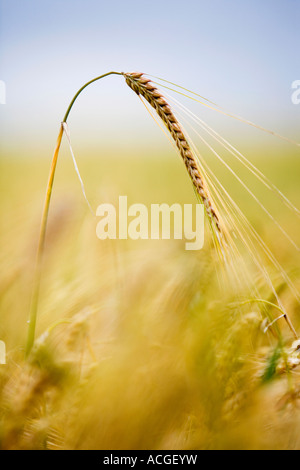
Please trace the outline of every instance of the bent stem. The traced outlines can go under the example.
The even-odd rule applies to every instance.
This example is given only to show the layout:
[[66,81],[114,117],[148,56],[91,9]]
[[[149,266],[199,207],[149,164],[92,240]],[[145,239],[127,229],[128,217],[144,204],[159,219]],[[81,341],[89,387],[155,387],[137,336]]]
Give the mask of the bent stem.
[[112,71],[95,78],[91,80],[81,87],[75,95],[70,104],[63,119],[63,122],[67,122],[68,117],[73,105],[80,94],[84,89],[92,83],[105,77],[111,75],[123,75],[123,73],[117,72]]
[[72,99],[61,124],[57,141],[52,160],[49,176],[47,187],[45,200],[42,217],[39,239],[37,252],[35,272],[34,276],[32,297],[28,325],[29,323],[25,353],[25,357],[28,357],[34,343],[37,318],[38,303],[40,287],[42,262],[43,257],[47,224],[49,210],[52,191],[54,178],[59,151],[64,130],[64,124],[67,120],[70,112],[76,100],[82,91],[90,84],[100,79],[110,75],[123,75],[122,73],[116,72],[110,72],[93,79],[81,87]]

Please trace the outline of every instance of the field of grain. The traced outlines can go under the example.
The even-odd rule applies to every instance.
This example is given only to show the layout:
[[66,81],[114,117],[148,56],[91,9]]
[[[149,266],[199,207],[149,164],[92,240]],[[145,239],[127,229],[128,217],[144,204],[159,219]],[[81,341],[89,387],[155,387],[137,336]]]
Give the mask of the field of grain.
[[[6,343],[6,364],[0,365],[0,448],[8,449],[300,449],[299,404],[300,384],[298,351],[290,352],[294,338],[282,318],[278,323],[283,338],[279,340],[275,329],[264,333],[265,321],[262,307],[257,303],[236,307],[237,297],[247,298],[247,292],[237,292],[233,285],[225,290],[220,284],[218,261],[207,230],[204,248],[198,252],[186,251],[182,240],[99,240],[96,235],[97,221],[89,211],[83,197],[68,152],[65,148],[60,156],[51,204],[42,273],[36,341],[28,359],[24,360],[24,353],[41,214],[50,161],[15,155],[1,155],[1,202],[0,339]],[[92,207],[104,202],[116,203],[119,196],[125,194],[131,203],[190,203],[194,201],[194,191],[180,159],[175,153],[148,156],[138,155],[133,150],[132,155],[122,158],[116,155],[81,155],[78,161]],[[283,155],[255,155],[255,162],[290,198],[296,206],[300,207],[299,160],[295,151]],[[275,237],[270,221],[257,216],[251,205],[244,205],[258,231],[263,234],[296,285],[300,285],[299,256],[293,247]],[[300,333],[300,307],[274,272],[273,279],[296,329]],[[299,219],[276,205],[271,196],[269,203],[281,223],[293,232],[299,244]],[[239,189],[231,186],[233,197],[239,199]],[[272,293],[265,289],[265,298],[272,301]],[[269,307],[275,318],[279,314]]]

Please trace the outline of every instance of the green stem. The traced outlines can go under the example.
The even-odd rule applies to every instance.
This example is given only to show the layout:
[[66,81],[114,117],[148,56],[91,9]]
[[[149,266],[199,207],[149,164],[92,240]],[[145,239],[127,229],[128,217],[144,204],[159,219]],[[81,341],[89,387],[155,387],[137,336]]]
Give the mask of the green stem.
[[95,78],[88,82],[79,89],[77,93],[76,93],[69,106],[63,119],[63,122],[67,122],[68,117],[73,105],[77,98],[84,89],[92,83],[105,77],[111,75],[123,75],[122,73],[118,72],[112,72],[114,71],[110,72]]
[[28,357],[34,343],[37,318],[37,313],[41,276],[42,261],[44,249],[47,224],[49,210],[54,178],[58,156],[63,134],[63,123],[67,121],[70,112],[76,100],[82,91],[90,84],[105,77],[113,74],[118,75],[122,75],[122,73],[116,72],[110,72],[93,79],[80,88],[73,98],[68,108],[61,124],[57,141],[52,160],[49,176],[47,187],[45,200],[42,217],[37,253],[35,273],[33,283],[33,290],[30,310],[28,332],[25,353],[26,357]]

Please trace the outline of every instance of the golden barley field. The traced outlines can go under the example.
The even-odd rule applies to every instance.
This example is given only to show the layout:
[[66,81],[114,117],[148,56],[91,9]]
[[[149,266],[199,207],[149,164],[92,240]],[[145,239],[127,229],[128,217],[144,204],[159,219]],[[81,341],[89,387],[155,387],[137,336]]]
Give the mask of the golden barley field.
[[[63,148],[59,160],[50,209],[42,271],[35,344],[28,358],[24,357],[39,228],[50,160],[2,154],[0,163],[1,201],[0,339],[6,343],[6,364],[0,365],[0,449],[299,449],[300,357],[291,332],[282,318],[266,331],[266,313],[275,318],[279,315],[273,307],[249,302],[237,308],[237,298],[252,298],[246,289],[241,293],[234,285],[224,288],[219,279],[219,262],[207,229],[204,248],[198,251],[185,251],[183,240],[99,240],[96,235],[96,220],[85,203],[67,148]],[[195,196],[188,177],[176,153],[141,155],[133,150],[126,158],[101,152],[89,152],[79,157],[79,166],[93,207],[103,202],[117,203],[119,195],[126,194],[131,202],[152,203],[192,203]],[[277,155],[255,154],[254,161],[289,197],[296,207],[300,207],[299,162],[296,151],[286,151],[283,159],[280,148]],[[263,234],[296,286],[300,286],[299,255],[292,246],[275,237],[270,220],[260,217],[245,201],[245,206],[255,227]],[[300,306],[274,271],[273,280],[296,330],[300,333]],[[269,203],[280,222],[294,233],[294,237],[299,244],[299,219],[278,206],[271,196]],[[265,287],[264,298],[273,303],[273,293]],[[233,197],[239,201],[239,188],[231,186]],[[253,272],[254,282],[260,284],[260,278]]]

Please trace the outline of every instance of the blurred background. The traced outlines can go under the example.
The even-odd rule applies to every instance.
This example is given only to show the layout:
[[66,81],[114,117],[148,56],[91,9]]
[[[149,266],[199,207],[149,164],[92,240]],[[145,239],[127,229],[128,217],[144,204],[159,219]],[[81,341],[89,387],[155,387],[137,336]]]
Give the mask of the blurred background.
[[[7,90],[6,105],[0,108],[1,147],[5,152],[23,149],[21,153],[36,154],[48,157],[57,128],[73,95],[87,81],[108,71],[140,71],[161,77],[193,90],[235,113],[266,127],[295,139],[300,130],[299,108],[291,103],[292,81],[299,79],[299,64],[297,46],[299,42],[299,2],[295,0],[240,1],[236,0],[187,1],[169,0],[141,4],[136,0],[122,1],[71,0],[0,0],[0,79],[5,81]],[[70,119],[70,125],[80,149],[103,148],[113,145],[120,148],[120,153],[139,148],[142,154],[154,137],[160,147],[159,134],[149,122],[149,117],[122,82],[124,78],[115,76],[94,84],[80,97]],[[221,126],[232,135],[245,133],[250,140],[262,138],[259,133],[250,133],[244,127],[223,117]],[[205,114],[213,125],[217,116],[206,109]]]
[[[184,240],[97,240],[95,220],[84,201],[66,142],[63,138],[50,208],[38,311],[37,341],[29,359],[23,360],[41,215],[51,158],[60,123],[74,94],[86,81],[110,71],[140,71],[174,82],[211,100],[227,110],[298,142],[300,133],[300,105],[292,104],[292,82],[300,79],[299,58],[299,24],[300,4],[298,0],[170,0],[146,2],[111,0],[0,0],[0,79],[6,84],[6,104],[0,104],[0,338],[7,347],[7,365],[0,365],[0,449],[192,449],[299,448],[299,352],[290,349],[294,339],[283,318],[264,334],[265,325],[279,315],[275,306],[249,303],[252,294],[246,285],[221,285],[222,271],[207,229],[204,249],[196,253],[184,251]],[[196,197],[179,155],[120,76],[111,76],[91,85],[77,100],[68,119],[75,154],[93,210],[103,202],[118,203],[119,195],[128,195],[128,203],[194,203]],[[299,147],[172,93],[178,99],[238,148],[300,208]],[[235,200],[240,205],[299,290],[300,286],[299,252],[242,189],[238,182],[195,137],[203,158]],[[282,226],[300,243],[298,212],[289,210],[227,154],[223,158],[246,182]],[[264,255],[261,260],[296,328],[300,332],[299,300],[292,295],[279,272]],[[253,256],[246,248],[242,256],[253,284],[259,287],[264,299],[272,303],[277,300],[264,278],[251,263]],[[236,299],[247,301],[242,307],[236,307]],[[291,371],[286,374],[288,360]]]

